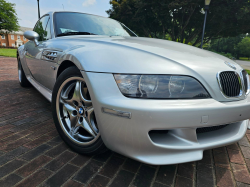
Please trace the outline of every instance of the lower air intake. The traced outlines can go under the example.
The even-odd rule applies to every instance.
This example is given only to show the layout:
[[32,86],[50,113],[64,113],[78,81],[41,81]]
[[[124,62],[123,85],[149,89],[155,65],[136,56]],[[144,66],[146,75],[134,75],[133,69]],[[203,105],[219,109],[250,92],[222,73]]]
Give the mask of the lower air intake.
[[219,130],[226,127],[227,126],[229,125],[227,124],[225,125],[215,126],[209,127],[197,128],[196,131],[197,134],[209,132]]

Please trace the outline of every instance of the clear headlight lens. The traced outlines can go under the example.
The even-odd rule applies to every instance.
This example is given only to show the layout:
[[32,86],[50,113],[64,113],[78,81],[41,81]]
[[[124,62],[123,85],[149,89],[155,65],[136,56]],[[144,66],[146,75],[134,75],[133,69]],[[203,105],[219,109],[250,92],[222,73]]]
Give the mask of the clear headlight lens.
[[140,98],[163,99],[195,99],[210,98],[210,96],[201,84],[195,79],[191,77],[185,76],[158,75],[134,75],[114,74],[114,77],[119,88],[123,95],[127,97]]

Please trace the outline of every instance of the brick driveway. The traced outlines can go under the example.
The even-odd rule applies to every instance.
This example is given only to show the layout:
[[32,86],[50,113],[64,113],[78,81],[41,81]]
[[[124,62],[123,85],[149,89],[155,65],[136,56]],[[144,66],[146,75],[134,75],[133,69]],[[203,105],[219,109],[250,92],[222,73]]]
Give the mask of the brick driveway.
[[250,186],[250,177],[249,173],[250,165],[250,131],[239,143],[217,149],[205,151],[203,161],[176,165],[162,166],[153,166],[140,163],[110,151],[104,154],[91,157],[76,154],[72,151],[63,143],[56,130],[53,123],[50,104],[40,93],[33,88],[23,88],[19,86],[17,74],[16,59],[10,58],[0,57],[0,187],[8,186],[21,186],[25,187],[34,186],[60,186],[69,187],[88,186],[99,187],[103,186],[122,187],[131,186],[145,187],[150,186],[154,187],[181,186],[187,187],[196,186],[208,187],[215,186],[238,186],[242,187],[246,186]]

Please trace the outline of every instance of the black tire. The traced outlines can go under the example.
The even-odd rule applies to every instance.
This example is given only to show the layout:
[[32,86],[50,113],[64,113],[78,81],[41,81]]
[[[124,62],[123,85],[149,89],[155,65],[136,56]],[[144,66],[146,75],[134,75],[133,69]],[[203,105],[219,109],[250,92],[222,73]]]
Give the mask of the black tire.
[[59,122],[58,116],[57,113],[57,106],[56,108],[57,102],[58,92],[62,84],[68,79],[72,77],[78,77],[83,78],[79,70],[75,67],[69,67],[61,73],[56,82],[53,90],[52,97],[52,112],[55,125],[58,132],[61,137],[70,148],[76,152],[81,154],[92,155],[99,154],[104,152],[108,150],[102,140],[101,136],[99,136],[97,140],[91,144],[87,145],[79,145],[74,142],[66,135]]
[[31,85],[29,81],[27,79],[22,67],[21,62],[19,56],[18,59],[18,72],[19,82],[22,87],[30,87]]

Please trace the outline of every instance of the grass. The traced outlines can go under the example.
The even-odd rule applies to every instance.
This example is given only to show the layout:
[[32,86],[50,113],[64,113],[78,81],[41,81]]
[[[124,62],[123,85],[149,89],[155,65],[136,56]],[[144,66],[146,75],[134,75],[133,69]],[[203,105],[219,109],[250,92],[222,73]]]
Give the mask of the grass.
[[250,75],[250,70],[245,69],[249,75]]
[[18,51],[15,49],[10,49],[0,48],[0,56],[12,57],[16,57],[16,52]]
[[250,60],[248,60],[248,57],[239,57],[239,60],[249,61],[250,61]]

